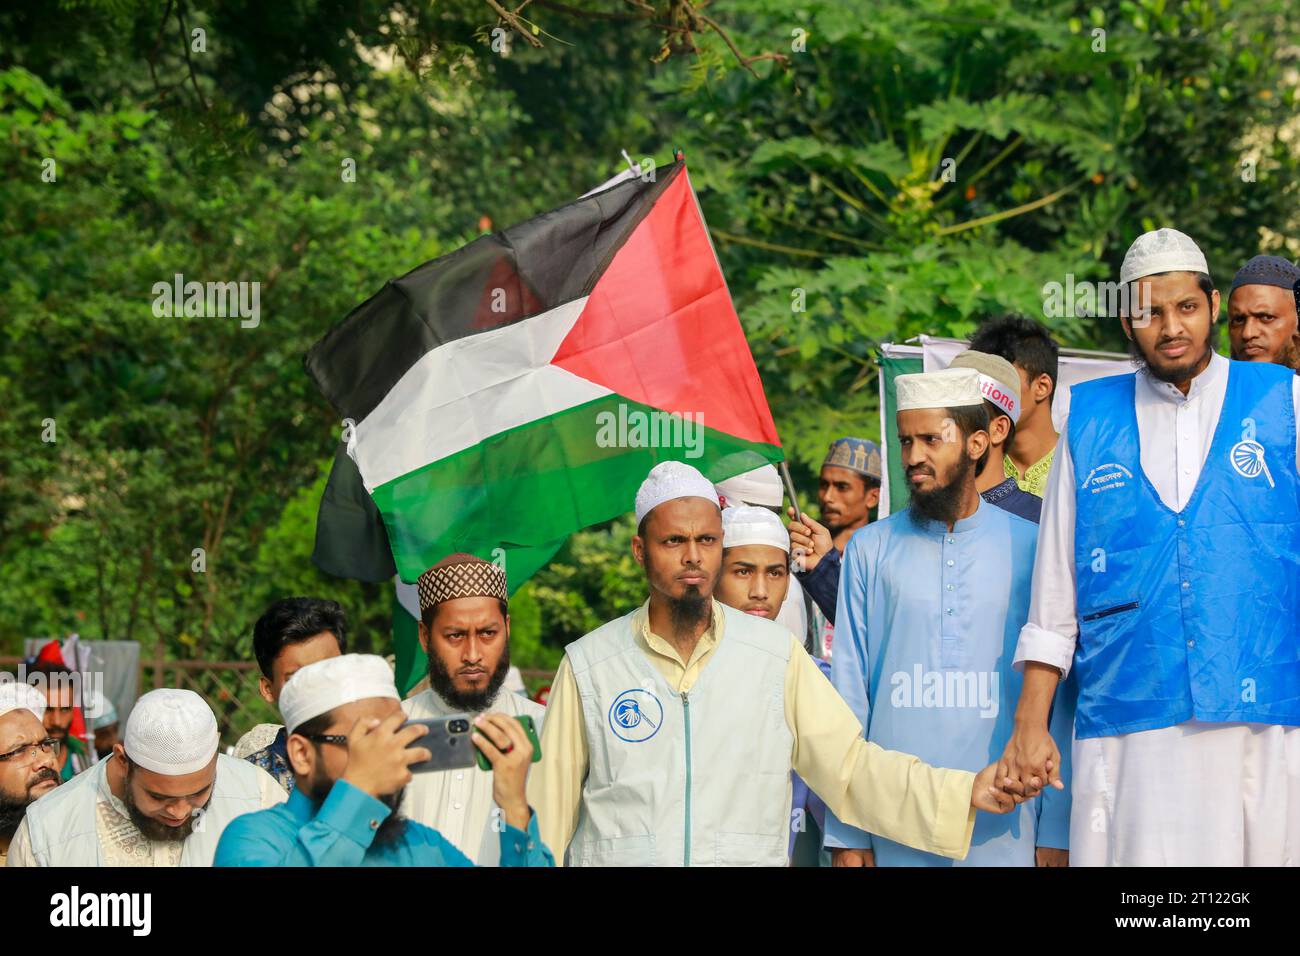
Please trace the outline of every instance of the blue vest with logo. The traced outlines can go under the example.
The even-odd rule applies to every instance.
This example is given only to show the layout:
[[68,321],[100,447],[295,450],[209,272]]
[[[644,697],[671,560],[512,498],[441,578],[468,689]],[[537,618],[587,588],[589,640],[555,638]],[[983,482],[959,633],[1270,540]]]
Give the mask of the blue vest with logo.
[[1165,728],[1188,720],[1300,725],[1300,482],[1296,470],[1296,419],[1290,370],[1270,364],[1231,362],[1225,399],[1208,455],[1191,498],[1180,513],[1165,506],[1141,468],[1133,373],[1073,385],[1068,438],[1076,479],[1075,558],[1079,633],[1074,662],[1080,685],[1075,730],[1078,739]]

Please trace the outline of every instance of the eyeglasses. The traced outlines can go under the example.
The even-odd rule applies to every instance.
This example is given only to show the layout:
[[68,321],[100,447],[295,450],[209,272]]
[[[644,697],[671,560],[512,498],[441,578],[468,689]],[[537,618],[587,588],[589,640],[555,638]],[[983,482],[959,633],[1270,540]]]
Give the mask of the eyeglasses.
[[348,739],[346,735],[332,734],[309,734],[304,736],[309,740],[318,743],[330,743],[346,747],[348,744]]
[[58,739],[51,737],[37,743],[23,745],[10,752],[0,755],[0,762],[14,761],[18,764],[22,765],[33,762],[37,759],[38,754],[46,755],[51,754],[57,756],[60,750],[61,743]]

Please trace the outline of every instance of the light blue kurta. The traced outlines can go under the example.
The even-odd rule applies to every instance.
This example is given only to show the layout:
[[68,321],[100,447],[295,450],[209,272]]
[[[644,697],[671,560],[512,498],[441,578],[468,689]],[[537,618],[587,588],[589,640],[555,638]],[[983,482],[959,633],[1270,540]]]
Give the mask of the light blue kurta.
[[[1000,757],[1011,733],[1022,677],[1011,667],[1020,629],[1027,619],[1038,528],[1035,524],[982,501],[973,515],[956,523],[951,533],[937,521],[916,522],[909,509],[859,529],[851,538],[843,558],[832,666],[832,683],[863,722],[867,739],[885,748],[912,753],[933,765],[977,772]],[[1035,845],[1065,847],[1069,821],[1069,788],[1025,803],[1008,815],[978,814],[969,855],[960,865],[990,866],[1033,865]],[[913,849],[848,826],[828,815],[826,845],[873,848],[877,865],[954,865],[954,861]],[[1063,756],[1070,753],[1073,710],[1057,705],[1052,727]]]

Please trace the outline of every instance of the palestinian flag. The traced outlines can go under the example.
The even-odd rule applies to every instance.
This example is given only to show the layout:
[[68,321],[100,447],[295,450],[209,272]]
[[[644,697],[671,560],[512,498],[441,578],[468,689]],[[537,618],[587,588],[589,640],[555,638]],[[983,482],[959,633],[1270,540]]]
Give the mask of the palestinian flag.
[[783,457],[765,395],[682,161],[655,170],[652,179],[630,178],[423,265],[386,285],[317,343],[305,357],[308,372],[342,417],[355,423],[346,451],[383,518],[398,575],[407,583],[449,552],[464,551],[505,562],[512,591],[549,560],[571,533],[627,512],[648,469],[661,460],[685,460],[716,481]]

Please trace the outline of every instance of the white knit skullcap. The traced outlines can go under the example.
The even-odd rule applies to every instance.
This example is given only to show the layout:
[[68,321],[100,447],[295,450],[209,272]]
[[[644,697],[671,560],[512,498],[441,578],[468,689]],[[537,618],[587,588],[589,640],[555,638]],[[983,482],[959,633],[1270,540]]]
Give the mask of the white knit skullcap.
[[0,685],[0,717],[15,710],[26,709],[35,715],[38,719],[42,719],[46,708],[46,696],[40,691],[28,684],[14,680],[4,680]]
[[981,388],[979,371],[969,368],[948,368],[931,372],[899,375],[895,380],[898,411],[917,409],[930,409],[981,405],[985,401]]
[[340,706],[362,700],[377,698],[401,699],[396,688],[392,669],[384,658],[368,654],[346,654],[312,663],[296,671],[281,691],[279,706],[287,731],[292,733],[303,724]]
[[778,548],[788,553],[790,549],[789,533],[776,514],[762,507],[739,506],[726,508],[722,510],[723,548],[729,548],[750,545],[766,545]]
[[780,506],[784,499],[784,490],[777,468],[771,464],[765,464],[760,467],[721,481],[715,487],[720,498],[725,498],[728,507],[743,505]]
[[657,464],[652,468],[636,494],[635,505],[635,517],[638,525],[653,508],[668,501],[688,497],[702,497],[718,505],[718,497],[714,486],[694,467],[679,461],[665,461]]
[[150,771],[169,776],[180,776],[206,769],[218,752],[219,732],[215,715],[201,696],[190,690],[165,688],[151,691],[139,698],[129,715],[123,741],[126,756],[134,763]]
[[1124,285],[1140,278],[1167,272],[1185,272],[1209,273],[1208,264],[1202,251],[1190,237],[1176,229],[1162,228],[1140,235],[1128,249],[1120,269],[1120,283]]

